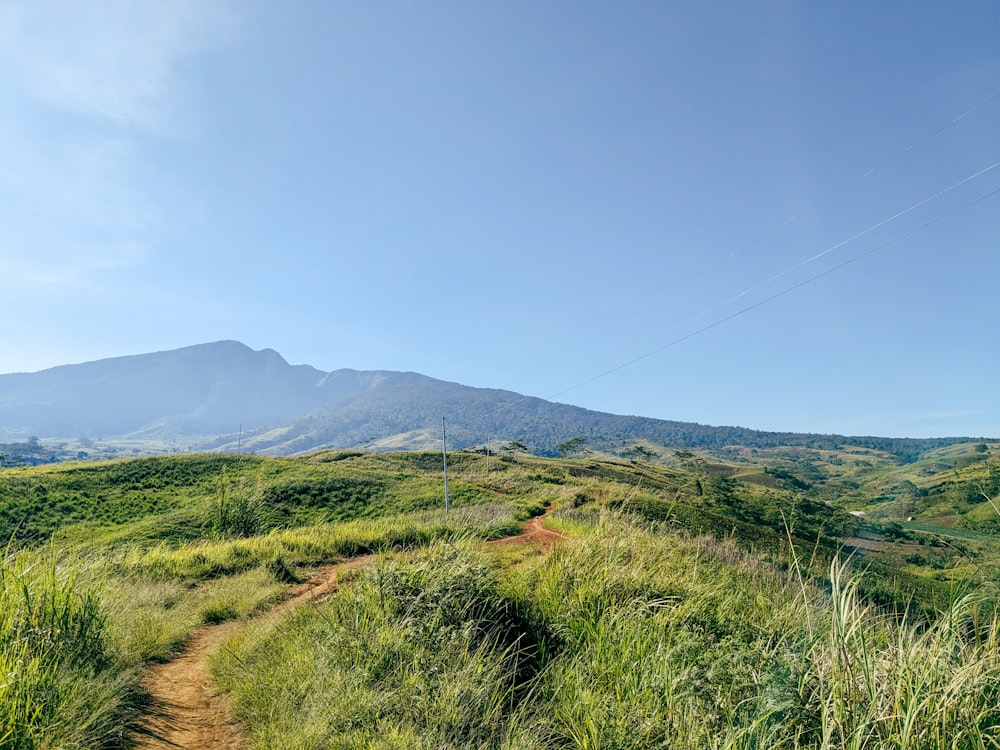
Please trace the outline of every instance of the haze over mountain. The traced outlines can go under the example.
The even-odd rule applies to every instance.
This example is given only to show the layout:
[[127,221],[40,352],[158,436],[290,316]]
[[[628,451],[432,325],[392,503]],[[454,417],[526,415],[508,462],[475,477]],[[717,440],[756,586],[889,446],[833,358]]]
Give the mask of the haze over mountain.
[[296,418],[362,389],[402,375],[398,373],[357,373],[346,369],[327,374],[308,365],[290,365],[273,349],[255,351],[236,341],[223,341],[170,351],[121,357],[53,368],[34,373],[0,375],[0,435],[7,437],[34,435],[44,437],[119,437],[123,436],[176,437],[210,436],[282,423]]
[[846,442],[890,451],[905,459],[934,446],[956,442],[965,438],[921,440],[778,433],[602,413],[497,389],[474,388],[410,372],[339,370],[324,372],[308,365],[291,365],[272,349],[255,351],[237,341],[222,341],[169,351],[114,358],[26,373],[0,375],[0,439],[51,438],[100,438],[105,440],[164,441],[182,449],[238,450],[284,455],[322,447],[421,448],[440,445],[442,417],[447,419],[450,447],[470,447],[492,441],[521,441],[537,453],[553,453],[561,442],[582,437],[591,448],[615,452],[644,441],[664,447],[764,447],[780,445],[838,446]]

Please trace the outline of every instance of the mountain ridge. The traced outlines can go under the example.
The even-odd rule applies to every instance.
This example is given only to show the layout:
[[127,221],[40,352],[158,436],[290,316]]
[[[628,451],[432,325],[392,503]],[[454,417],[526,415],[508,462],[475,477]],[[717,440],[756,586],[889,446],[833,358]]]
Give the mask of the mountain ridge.
[[475,388],[409,371],[339,369],[325,372],[310,365],[291,365],[274,349],[254,350],[238,341],[225,340],[172,350],[104,359],[27,373],[0,374],[0,440],[26,437],[128,439],[133,441],[169,439],[184,449],[241,450],[284,456],[325,447],[424,448],[439,445],[442,415],[447,419],[451,447],[466,448],[497,441],[521,441],[534,452],[551,455],[567,440],[578,438],[589,448],[615,453],[644,441],[663,447],[724,449],[728,446],[766,448],[779,446],[836,447],[846,444],[887,451],[907,461],[929,449],[974,439],[966,437],[918,439],[777,432],[605,413],[494,388]]

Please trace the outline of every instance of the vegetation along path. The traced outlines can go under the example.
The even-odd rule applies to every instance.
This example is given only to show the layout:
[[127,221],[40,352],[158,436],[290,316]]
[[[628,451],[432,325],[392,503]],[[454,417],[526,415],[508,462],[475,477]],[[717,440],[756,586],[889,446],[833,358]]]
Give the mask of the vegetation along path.
[[[194,632],[183,652],[175,659],[152,668],[143,683],[151,697],[154,710],[135,737],[136,748],[143,750],[189,749],[238,750],[248,744],[244,730],[233,717],[227,696],[218,689],[211,675],[210,658],[222,643],[246,623],[238,620],[203,626]],[[374,558],[370,555],[351,559],[345,563],[327,566],[295,588],[293,597],[269,609],[264,616],[280,615],[306,603],[327,596],[338,588],[339,572],[363,566]],[[551,548],[563,535],[543,526],[543,516],[538,516],[525,523],[520,534],[499,540],[492,544],[528,542]]]
[[[145,750],[172,748],[235,750],[246,745],[246,737],[240,725],[234,720],[227,697],[215,686],[210,670],[210,657],[224,641],[245,623],[238,621],[231,621],[221,624],[204,626],[195,631],[183,652],[176,659],[151,669],[143,684],[151,695],[154,711],[136,737],[136,747]],[[370,561],[371,555],[352,559],[348,563],[327,566],[295,589],[293,597],[268,610],[267,616],[279,615],[312,600],[323,597],[336,590],[339,571],[360,566]]]

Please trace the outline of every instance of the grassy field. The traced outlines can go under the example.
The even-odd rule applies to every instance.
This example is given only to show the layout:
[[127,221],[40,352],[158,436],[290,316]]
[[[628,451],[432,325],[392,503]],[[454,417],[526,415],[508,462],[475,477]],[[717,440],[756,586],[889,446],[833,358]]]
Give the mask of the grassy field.
[[[451,512],[444,513],[441,454],[332,451],[294,459],[191,455],[0,470],[0,520],[7,541],[0,584],[0,748],[126,748],[137,720],[151,709],[140,679],[151,664],[172,659],[204,624],[247,620],[215,662],[217,680],[231,695],[256,748],[652,748],[669,747],[908,748],[1000,746],[995,590],[997,557],[991,535],[955,526],[947,543],[934,546],[928,523],[864,519],[846,513],[859,499],[823,500],[831,484],[857,480],[857,463],[810,455],[768,455],[755,464],[687,459],[662,466],[601,458],[552,459],[456,453],[449,457]],[[953,496],[955,518],[968,518],[994,475],[989,451],[950,449],[957,466],[923,479],[929,509]],[[323,604],[255,622],[316,567],[373,552],[379,561]],[[523,544],[489,544],[517,532],[519,522],[541,513],[566,539],[551,551]],[[890,552],[844,561],[836,554],[843,540],[858,530],[899,541]],[[858,453],[871,483],[899,482],[901,467]]]
[[235,698],[238,712],[259,748],[893,748],[991,747],[1000,739],[1000,632],[994,607],[971,597],[954,603],[939,619],[923,626],[906,626],[860,601],[856,579],[835,563],[830,570],[830,590],[761,562],[731,543],[639,527],[620,514],[571,512],[553,519],[572,539],[547,556],[532,556],[513,565],[473,544],[433,545],[417,558],[384,561],[330,601],[259,630],[245,630],[219,653],[216,676]]

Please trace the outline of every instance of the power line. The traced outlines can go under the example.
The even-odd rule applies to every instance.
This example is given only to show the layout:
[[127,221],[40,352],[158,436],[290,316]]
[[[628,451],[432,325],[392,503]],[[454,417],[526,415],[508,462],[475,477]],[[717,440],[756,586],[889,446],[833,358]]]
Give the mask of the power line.
[[895,220],[902,217],[973,180],[995,169],[1000,166],[1000,160],[936,193],[915,203],[891,216],[876,223],[800,262],[740,292],[726,300],[702,311],[678,323],[675,327],[691,322],[738,300],[804,267]]
[[[755,246],[773,237],[786,227],[796,222],[833,199],[974,114],[1000,98],[1000,91],[979,102],[929,133],[826,194],[821,198],[730,253],[718,259],[706,268],[675,285],[675,289],[685,286],[708,275],[720,266]],[[500,388],[506,388],[524,378],[541,370],[607,333],[613,326],[608,324],[533,368],[508,381]],[[749,293],[752,289],[682,322],[688,322],[704,315]],[[765,285],[796,269],[793,268],[761,284]],[[667,293],[656,298],[654,302],[667,298]],[[840,245],[829,248],[826,253],[836,249]],[[877,225],[864,232],[873,231]],[[906,211],[920,207],[916,205]],[[897,217],[890,217],[885,223]],[[933,200],[937,195],[926,200]],[[850,242],[852,238],[841,244]],[[636,306],[635,310],[643,309]]]
[[[983,108],[995,100],[1000,99],[1000,91],[968,109],[945,124],[849,181],[828,193],[810,206],[785,220],[764,234],[716,262],[713,268],[743,252],[753,246],[769,238],[786,226],[795,222],[867,178],[909,153]],[[707,270],[691,279],[691,281],[707,274]]]
[[[707,275],[716,268],[749,249],[769,239],[780,231],[891,164],[1000,98],[999,91],[972,106],[939,127],[828,193],[818,200],[732,252],[718,259],[706,269],[687,278],[677,286],[684,286]],[[970,181],[1000,166],[998,162],[983,169],[838,243],[751,287],[726,300],[674,324],[675,328],[703,317],[754,292],[901,217]],[[994,194],[992,193],[897,237],[888,242],[735,313],[632,360],[549,396],[552,399],[638,362],[754,309],[858,260],[885,246],[948,217]],[[610,324],[503,385],[502,389],[562,358],[599,337],[612,328]],[[536,397],[523,396],[513,402],[469,421],[481,421]]]
[[1000,187],[990,192],[976,198],[957,208],[909,230],[883,243],[863,252],[748,306],[659,347],[552,395],[547,398],[552,399],[637,363],[665,350],[719,326],[744,314],[758,308],[877,252],[894,243],[944,220],[980,202],[1000,193]]
[[[550,400],[626,368],[704,333],[848,266],[922,230],[947,219],[999,193],[998,188],[937,217],[904,232],[886,241],[765,298],[643,354],[548,396],[545,400]],[[891,216],[789,268],[765,282],[759,283],[728,300],[733,301],[771,282],[805,266],[888,223],[918,208],[999,167],[999,161],[971,175]],[[537,397],[523,396],[519,399],[471,420],[467,424],[491,417]],[[688,322],[718,309],[718,305],[683,321]]]

